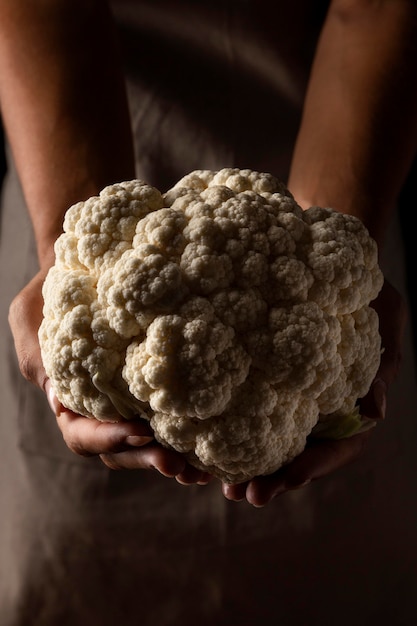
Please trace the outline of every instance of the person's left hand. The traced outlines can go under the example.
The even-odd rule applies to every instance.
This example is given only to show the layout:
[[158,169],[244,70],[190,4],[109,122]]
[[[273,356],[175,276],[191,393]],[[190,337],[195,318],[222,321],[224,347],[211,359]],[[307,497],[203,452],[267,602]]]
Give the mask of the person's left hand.
[[[349,438],[337,440],[310,439],[304,451],[290,463],[275,473],[267,476],[259,476],[248,482],[235,485],[222,484],[223,494],[227,499],[237,501],[246,499],[250,504],[259,507],[265,505],[276,496],[287,491],[303,487],[312,481],[330,474],[354,460],[365,450],[367,441],[372,434],[372,429]],[[402,342],[406,319],[406,312],[404,302],[400,293],[386,280],[377,300],[372,304],[379,314],[383,350],[379,370],[367,396],[360,403],[361,414],[377,422],[385,417],[387,390],[398,374],[402,351]]]
[[332,473],[358,457],[364,449],[371,433],[371,430],[346,439],[332,441],[328,440],[315,440],[308,443],[304,451],[289,464],[273,474],[266,476],[259,476],[246,483],[235,485],[229,485],[223,484],[223,494],[227,499],[237,501],[245,499],[251,504],[256,507],[264,506],[277,496],[287,491],[301,488],[307,485],[312,481]]

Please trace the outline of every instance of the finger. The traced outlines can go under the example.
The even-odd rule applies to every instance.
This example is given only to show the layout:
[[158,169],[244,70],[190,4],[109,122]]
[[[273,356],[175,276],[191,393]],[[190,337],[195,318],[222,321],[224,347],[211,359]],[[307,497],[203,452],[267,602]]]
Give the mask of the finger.
[[257,477],[251,480],[247,485],[244,495],[248,503],[256,507],[262,507],[269,503],[273,498],[286,491],[285,481],[281,471],[267,476]]
[[146,445],[153,441],[153,435],[149,425],[144,420],[138,420],[114,422],[103,422],[81,416],[67,410],[62,410],[57,416],[57,421],[65,441],[70,450],[81,456],[88,456],[118,452]]
[[406,324],[407,316],[405,302],[401,295],[389,282],[385,281],[382,290],[373,305],[379,315],[382,344],[382,351],[380,365],[375,379],[368,393],[360,402],[361,414],[373,420],[383,419],[386,413],[387,395],[390,384],[394,381],[398,374],[402,359],[403,340]]
[[[177,452],[164,449],[158,444],[153,446],[149,445],[154,439],[151,427],[145,420],[137,420],[114,422],[104,422],[84,417],[65,409],[58,401],[50,385],[50,381],[46,381],[46,389],[49,402],[56,414],[56,418],[64,439],[70,450],[79,455],[84,456],[99,455],[104,464],[111,469],[117,470],[130,469],[155,469],[167,477],[181,476],[185,471],[187,464],[183,457]],[[207,475],[194,469],[184,474],[184,479],[188,482],[193,475],[193,482],[207,482]]]
[[361,415],[372,420],[379,420],[385,418],[387,402],[387,393],[388,387],[387,383],[383,378],[378,376],[372,384],[368,393],[360,402],[360,411]]
[[380,332],[382,340],[382,350],[381,361],[377,377],[383,380],[388,386],[394,381],[398,374],[402,359],[403,341],[407,318],[407,312],[405,302],[401,295],[394,286],[387,281],[385,281],[382,289],[377,299],[374,303],[374,306],[379,315],[380,325]]
[[151,444],[142,448],[132,449],[113,454],[101,454],[100,457],[104,464],[114,470],[122,470],[151,469],[156,470],[163,475],[167,477],[175,477],[185,471],[186,465],[185,459],[178,453],[172,450],[164,449],[158,444]]
[[372,431],[368,431],[343,440],[312,442],[296,459],[276,473],[265,477],[258,477],[249,482],[246,492],[246,498],[249,503],[255,506],[263,506],[276,496],[290,490],[296,489],[306,486],[312,481],[332,473],[356,459],[363,451]]
[[362,454],[373,431],[370,430],[345,439],[320,441],[309,443],[303,453],[299,456],[283,470],[283,475],[286,487],[289,489],[303,486],[308,482],[329,474],[345,466]]
[[222,491],[225,498],[231,501],[236,501],[236,502],[244,500],[246,495],[246,491],[248,482],[232,485],[223,483],[222,487]]
[[194,467],[187,463],[183,471],[175,476],[176,481],[183,485],[187,485],[196,484],[204,485],[211,481],[212,477],[209,473],[205,472]]
[[20,369],[22,374],[26,379],[42,388],[45,382],[46,376],[42,361],[38,337],[38,331],[42,318],[42,311],[43,301],[41,292],[44,276],[38,273],[32,280],[14,299],[11,304],[9,310],[9,324],[13,335],[16,353]]

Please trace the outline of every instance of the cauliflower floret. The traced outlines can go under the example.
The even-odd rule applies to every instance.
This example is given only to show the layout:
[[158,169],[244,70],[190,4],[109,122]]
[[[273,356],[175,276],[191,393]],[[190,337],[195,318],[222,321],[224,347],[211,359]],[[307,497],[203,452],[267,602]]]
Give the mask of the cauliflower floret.
[[151,423],[159,441],[164,445],[180,450],[192,464],[204,471],[208,471],[216,475],[220,473],[223,481],[231,483],[243,482],[251,476],[269,473],[301,453],[305,446],[307,436],[311,431],[317,420],[317,405],[313,400],[303,398],[301,394],[287,393],[277,394],[273,387],[259,377],[255,376],[238,387],[228,408],[224,413],[209,420],[193,420],[159,413],[155,413]]
[[376,245],[359,219],[315,206],[304,212],[284,185],[270,174],[227,168],[217,172],[200,170],[188,174],[164,195],[142,181],[128,181],[107,187],[98,196],[72,206],[66,214],[63,234],[56,243],[56,262],[44,283],[44,317],[39,334],[46,372],[61,403],[78,413],[105,421],[140,415],[150,420],[158,441],[185,454],[191,463],[227,482],[238,482],[272,472],[299,455],[317,423],[340,422],[356,410],[357,400],[366,394],[378,368],[381,350],[377,314],[368,305],[377,296],[383,281],[378,265]]
[[183,296],[186,291],[179,266],[149,246],[142,246],[136,249],[128,251],[118,260],[113,268],[109,269],[100,277],[97,287],[97,293],[99,301],[107,310],[109,323],[114,330],[125,337],[133,337],[141,333],[141,329],[145,329],[158,313],[173,310]]
[[251,359],[237,341],[232,326],[226,326],[215,318],[212,308],[203,300],[198,299],[180,308],[178,315],[159,315],[148,328],[146,338],[138,344],[130,344],[126,354],[126,364],[123,375],[129,386],[130,393],[141,400],[148,401],[153,410],[174,416],[186,415],[190,418],[206,419],[223,412],[231,397],[234,388],[244,381],[247,376]]
[[[120,403],[124,406],[123,412],[132,416],[142,411],[142,406],[134,398],[129,396],[127,386],[121,375],[128,340],[123,338],[111,329],[102,309],[98,306],[94,278],[87,272],[78,269],[70,273],[54,267],[49,272],[44,285],[44,319],[39,332],[45,369],[53,382],[63,405],[78,413],[94,416],[99,419],[120,420]],[[104,386],[110,390],[110,394],[102,393]]]
[[105,187],[98,197],[91,197],[87,201],[74,204],[66,213],[64,223],[64,233],[57,241],[55,248],[58,263],[70,269],[76,266],[87,268],[95,273],[99,273],[104,266],[111,265],[127,250],[131,248],[138,222],[150,212],[163,208],[163,198],[158,190],[138,180],[132,180]]
[[340,314],[351,313],[369,303],[369,295],[379,291],[381,287],[381,275],[378,265],[376,243],[369,236],[362,223],[354,217],[317,207],[312,207],[305,212],[305,218],[310,225],[310,238],[303,251],[306,256],[308,265],[315,279],[308,297],[314,300],[324,309],[332,314]]

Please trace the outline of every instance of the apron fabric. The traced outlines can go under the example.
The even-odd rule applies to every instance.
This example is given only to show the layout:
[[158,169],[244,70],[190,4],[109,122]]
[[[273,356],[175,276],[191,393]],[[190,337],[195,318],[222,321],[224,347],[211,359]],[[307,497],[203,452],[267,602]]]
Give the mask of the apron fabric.
[[[66,448],[43,394],[20,377],[6,315],[11,300],[37,270],[33,233],[11,160],[2,198],[0,261],[1,316],[0,353],[1,408],[0,431],[0,626],[115,626],[192,626],[268,625],[293,626],[373,626],[379,624],[410,626],[416,621],[415,595],[417,591],[417,469],[416,388],[411,342],[407,335],[402,373],[390,391],[387,420],[378,426],[364,455],[352,464],[303,489],[284,494],[264,508],[256,509],[243,502],[228,502],[221,494],[219,483],[185,487],[152,472],[116,472],[107,469],[98,459],[78,458]],[[138,2],[126,0],[112,3],[122,43],[137,155],[137,176],[165,190],[189,170],[233,166],[269,171],[285,181],[300,113],[311,54],[321,20],[313,21],[312,4],[296,1],[281,9],[271,1],[230,0],[226,2]],[[384,269],[388,278],[400,289],[404,288],[402,241],[394,224],[386,244]],[[306,10],[306,25],[291,29],[286,25],[295,23]]]

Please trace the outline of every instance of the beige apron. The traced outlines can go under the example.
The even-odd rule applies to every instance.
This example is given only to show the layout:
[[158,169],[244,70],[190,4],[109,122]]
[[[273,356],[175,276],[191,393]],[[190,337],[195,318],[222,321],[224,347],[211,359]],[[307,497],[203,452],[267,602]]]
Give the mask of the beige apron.
[[[411,626],[416,621],[417,563],[417,468],[416,395],[411,351],[407,345],[402,376],[392,388],[388,420],[379,426],[365,455],[352,465],[302,490],[288,493],[261,510],[223,499],[219,484],[185,487],[151,472],[110,472],[96,459],[80,459],[67,450],[42,394],[19,375],[7,322],[8,303],[36,270],[32,232],[12,165],[3,194],[0,256],[1,322],[0,347],[1,417],[0,426],[0,626],[156,626],[272,625],[277,626],[372,626],[376,624]],[[309,36],[296,20],[315,3],[292,1],[281,11],[272,1],[216,0],[209,2],[114,2],[125,58],[137,154],[137,175],[164,190],[190,169],[235,166],[271,171],[285,180],[298,121],[307,72],[307,62],[315,41],[313,16],[306,13]],[[397,286],[402,286],[401,245],[394,231],[387,247],[388,273]]]

